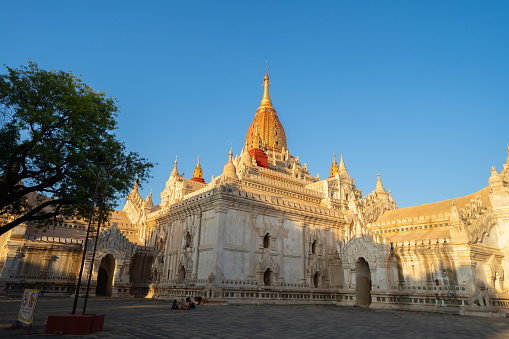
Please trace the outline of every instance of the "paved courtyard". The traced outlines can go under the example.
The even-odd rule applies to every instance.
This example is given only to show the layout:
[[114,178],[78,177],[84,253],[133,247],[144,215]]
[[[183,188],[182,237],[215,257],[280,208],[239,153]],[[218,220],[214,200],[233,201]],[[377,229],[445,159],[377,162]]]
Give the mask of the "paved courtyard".
[[[259,305],[225,306],[213,305],[197,306],[196,310],[184,311],[172,311],[168,302],[146,299],[91,298],[88,307],[89,313],[106,313],[104,331],[87,336],[87,338],[142,338],[153,337],[242,338],[329,338],[509,338],[509,319],[497,319],[461,316],[431,313],[423,313],[400,311],[384,311],[353,307],[342,307],[330,305]],[[73,298],[40,298],[36,311],[34,327],[42,335],[31,335],[30,338],[49,337],[43,334],[48,315],[69,313],[72,307]],[[20,300],[2,296],[0,300],[0,338],[16,337],[21,330],[10,330],[4,329],[16,320]],[[58,336],[75,338],[78,336]]]

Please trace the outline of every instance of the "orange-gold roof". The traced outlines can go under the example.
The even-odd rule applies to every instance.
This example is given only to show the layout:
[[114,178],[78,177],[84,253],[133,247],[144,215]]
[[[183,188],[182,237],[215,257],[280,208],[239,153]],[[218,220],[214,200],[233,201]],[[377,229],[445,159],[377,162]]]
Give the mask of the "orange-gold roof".
[[248,130],[246,137],[246,144],[249,151],[253,148],[257,130],[262,140],[263,147],[280,151],[283,147],[287,148],[286,134],[282,125],[272,104],[269,94],[269,78],[266,70],[266,73],[264,79],[264,93],[259,108],[258,108],[254,119]]

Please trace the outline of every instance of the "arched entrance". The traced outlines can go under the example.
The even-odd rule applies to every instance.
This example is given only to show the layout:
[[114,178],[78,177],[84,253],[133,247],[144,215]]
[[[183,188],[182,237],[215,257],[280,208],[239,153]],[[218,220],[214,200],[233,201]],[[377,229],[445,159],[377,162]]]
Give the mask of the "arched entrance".
[[264,274],[264,285],[266,286],[270,286],[271,284],[272,273],[270,269],[271,268],[267,268],[267,269]]
[[112,296],[115,264],[116,261],[112,254],[109,254],[103,258],[100,263],[98,271],[96,291],[96,295],[108,296]]
[[319,279],[318,272],[316,272],[313,278],[313,282],[316,289],[317,288],[319,287]]
[[370,295],[371,287],[371,276],[369,266],[365,259],[361,257],[357,260],[356,265],[356,305],[361,306],[369,306],[371,303],[371,293]]

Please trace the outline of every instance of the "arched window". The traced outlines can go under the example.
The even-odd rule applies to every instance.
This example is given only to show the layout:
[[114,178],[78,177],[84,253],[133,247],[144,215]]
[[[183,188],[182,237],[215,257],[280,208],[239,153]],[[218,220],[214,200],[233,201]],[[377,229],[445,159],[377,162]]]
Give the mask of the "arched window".
[[313,281],[315,288],[318,288],[319,284],[319,281],[318,272],[316,273],[315,274],[313,278]]
[[316,254],[317,246],[317,242],[315,239],[312,244],[311,249],[312,254]]
[[265,286],[269,286],[271,285],[271,281],[272,273],[270,269],[271,268],[267,268],[267,269],[264,274],[264,284]]
[[189,232],[188,231],[186,235],[186,239],[185,243],[187,249],[188,248],[191,246],[191,236]]
[[263,247],[265,248],[269,248],[270,246],[270,235],[268,233],[264,236],[263,243]]

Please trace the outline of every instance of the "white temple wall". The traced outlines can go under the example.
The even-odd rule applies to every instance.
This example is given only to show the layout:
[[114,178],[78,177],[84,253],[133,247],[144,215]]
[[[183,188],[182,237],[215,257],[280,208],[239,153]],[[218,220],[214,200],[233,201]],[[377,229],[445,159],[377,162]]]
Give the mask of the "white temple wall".
[[285,283],[301,283],[306,273],[306,267],[305,256],[307,249],[306,240],[304,236],[303,225],[298,221],[291,219],[283,222],[282,236],[284,240],[282,276]]

